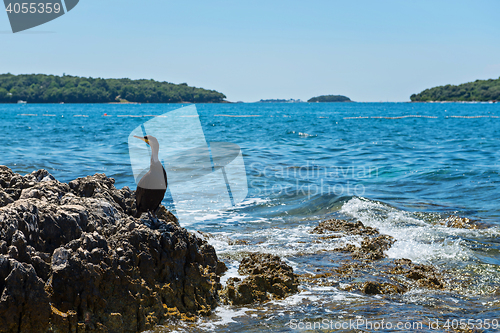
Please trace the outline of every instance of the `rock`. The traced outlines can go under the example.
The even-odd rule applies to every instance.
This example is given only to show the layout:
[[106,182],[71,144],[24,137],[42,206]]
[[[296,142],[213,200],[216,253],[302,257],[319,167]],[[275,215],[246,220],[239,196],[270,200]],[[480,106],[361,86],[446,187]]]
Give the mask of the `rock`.
[[6,205],[11,203],[15,201],[14,200],[9,194],[5,192],[0,189],[0,207],[6,206]]
[[14,200],[17,200],[20,194],[20,190],[25,189],[31,187],[40,182],[44,181],[55,180],[55,178],[46,170],[38,170],[24,176],[15,173],[6,166],[0,166],[0,189],[2,188],[8,193],[12,195],[13,193]]
[[389,271],[389,273],[402,275],[411,280],[416,281],[418,286],[427,288],[436,289],[440,289],[444,288],[444,283],[436,267],[430,265],[418,264],[414,264],[408,259],[399,259],[394,261],[395,267]]
[[399,285],[394,284],[390,283],[381,283],[372,281],[368,281],[363,284],[360,291],[364,293],[365,294],[371,295],[382,294],[388,294],[401,293],[406,292],[406,288]]
[[290,294],[298,293],[298,280],[297,275],[293,273],[293,269],[278,257],[270,254],[265,254],[253,253],[248,257],[244,258],[240,264],[238,272],[242,275],[249,275],[242,280],[238,278],[229,278],[227,285],[221,293],[223,301],[228,304],[239,305],[267,301],[271,299],[280,299],[285,297]]
[[[368,280],[363,282],[356,282],[348,284],[345,290],[354,291],[359,291],[363,293],[372,295],[377,294],[386,294],[403,293],[412,288],[444,289],[445,285],[441,272],[433,265],[415,264],[409,259],[396,259],[390,261],[369,263],[349,262],[345,263],[335,271],[341,281],[344,283],[351,281]],[[313,277],[320,278],[321,274]],[[380,281],[371,280],[375,278]],[[321,275],[325,277],[325,272]]]
[[57,180],[46,170],[42,169],[37,171],[33,171],[32,173],[25,176],[24,175],[25,182],[29,183],[34,182],[32,183],[37,183],[46,181]]
[[119,190],[114,187],[114,180],[102,174],[75,179],[67,184],[58,182],[45,170],[36,171],[24,177],[14,173],[6,167],[0,165],[0,295],[0,332],[141,332],[172,318],[192,320],[197,316],[210,314],[217,304],[220,286],[219,276],[224,270],[224,265],[218,259],[213,246],[178,225],[177,219],[163,207],[158,215],[160,223],[156,230],[149,229],[144,222],[131,216],[135,213],[135,194],[127,187]]
[[320,222],[312,231],[312,233],[322,234],[326,232],[338,232],[347,234],[352,235],[375,235],[379,233],[376,229],[369,227],[364,226],[362,222],[358,221],[356,222],[349,222],[344,220],[334,219],[329,220]]
[[[323,234],[329,232],[337,232],[349,235],[359,235],[364,236],[360,247],[350,244],[335,250],[342,252],[351,252],[354,259],[363,260],[377,260],[386,257],[383,252],[389,249],[395,241],[393,237],[388,235],[380,235],[378,230],[374,228],[365,226],[361,221],[353,222],[337,219],[330,219],[319,223],[312,231],[312,233]],[[320,240],[325,240],[334,239],[338,237],[337,235],[321,236]]]
[[251,243],[247,240],[238,239],[236,240],[228,239],[228,245],[247,245]]
[[[371,261],[381,259],[386,257],[384,251],[388,250],[395,241],[393,237],[388,235],[380,235],[378,230],[374,228],[365,226],[361,221],[351,222],[345,220],[335,219],[330,219],[319,223],[310,233],[323,234],[333,232],[342,233],[348,235],[364,236],[360,247],[350,244],[340,248],[335,249],[335,251],[352,253],[352,258],[358,260]],[[339,238],[339,235],[326,235],[318,238],[315,242],[327,241],[331,239]]]
[[393,237],[388,235],[379,235],[375,237],[368,237],[364,238],[361,244],[361,248],[357,249],[355,253],[353,254],[353,258],[358,259],[372,260],[376,260],[387,257],[385,256],[384,251],[388,250],[392,245],[395,241]]
[[455,228],[468,229],[484,229],[488,226],[480,224],[478,220],[472,220],[468,218],[452,215],[441,221],[441,224],[447,227]]
[[402,294],[414,288],[443,289],[450,285],[449,281],[451,276],[445,272],[432,265],[414,264],[410,259],[388,259],[384,252],[388,250],[394,244],[395,240],[392,236],[380,234],[376,229],[366,227],[360,222],[350,222],[342,220],[333,219],[320,223],[312,232],[327,235],[327,237],[318,237],[317,241],[327,241],[331,239],[327,232],[337,232],[352,236],[362,236],[361,245],[357,246],[353,244],[348,244],[333,251],[344,253],[336,253],[331,260],[338,266],[325,271],[318,269],[316,274],[307,273],[301,276],[301,280],[305,282],[323,286],[334,286],[343,290],[359,292],[369,295]]
[[335,249],[337,251],[344,252],[348,252],[352,253],[352,258],[354,259],[370,261],[377,260],[387,257],[385,256],[384,251],[388,250],[392,245],[395,241],[393,237],[388,235],[378,235],[375,237],[366,237],[362,240],[361,247],[349,244],[344,247]]
[[45,282],[39,278],[31,265],[25,263],[21,263],[14,259],[10,259],[0,254],[0,287],[2,290],[2,296],[0,300],[0,332],[45,332],[49,327],[49,318],[50,314],[49,297],[44,289]]
[[169,211],[163,206],[161,205],[159,209],[156,214],[156,216],[160,219],[173,222],[179,226],[179,223],[177,218]]

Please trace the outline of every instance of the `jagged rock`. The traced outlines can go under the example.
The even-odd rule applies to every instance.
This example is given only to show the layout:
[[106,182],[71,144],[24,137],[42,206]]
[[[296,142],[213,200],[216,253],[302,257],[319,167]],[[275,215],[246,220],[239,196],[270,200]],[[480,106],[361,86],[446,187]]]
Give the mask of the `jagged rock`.
[[354,259],[371,261],[381,259],[386,257],[384,251],[389,249],[395,241],[393,237],[388,235],[379,235],[375,237],[366,237],[362,239],[361,247],[349,244],[344,247],[335,249],[335,251],[346,252],[351,252],[353,260]]
[[393,237],[388,235],[379,235],[375,237],[368,237],[364,238],[359,249],[353,254],[353,258],[357,259],[376,260],[386,257],[384,251],[388,250],[392,245],[395,241]]
[[153,327],[172,317],[191,320],[199,315],[207,315],[216,307],[220,286],[218,274],[223,270],[213,247],[178,225],[177,219],[163,207],[160,212],[157,231],[145,226],[146,221],[133,218],[135,211],[134,192],[126,187],[119,190],[114,187],[114,180],[102,174],[77,179],[67,184],[59,182],[43,169],[24,176],[17,175],[5,166],[0,167],[0,332],[139,332]]
[[[320,223],[313,231],[314,233],[339,232],[350,236],[354,235],[363,237],[360,246],[349,244],[334,250],[338,252],[343,252],[349,255],[339,254],[332,261],[337,262],[339,255],[342,260],[340,265],[332,270],[315,274],[308,273],[301,276],[301,280],[322,285],[335,286],[343,290],[360,292],[368,295],[387,294],[400,294],[414,288],[444,289],[446,286],[444,277],[445,273],[432,265],[414,264],[410,259],[380,260],[387,257],[384,253],[394,244],[395,240],[392,236],[380,234],[376,229],[366,227],[360,222],[353,223],[342,220],[333,219]],[[323,240],[329,240],[329,238],[318,237]],[[335,281],[330,281],[333,276]]]
[[239,239],[235,240],[229,239],[228,241],[228,245],[247,245],[251,243],[247,240]]
[[461,217],[453,215],[452,215],[441,221],[441,224],[447,227],[465,229],[485,229],[487,226],[480,223],[479,221],[470,219],[465,217]]
[[[400,285],[389,283],[381,283],[372,281],[368,281],[361,285],[360,291],[366,294],[370,295],[383,294],[387,294],[402,293],[408,291],[405,287]],[[354,288],[350,290],[356,290]]]
[[388,271],[389,273],[402,275],[411,280],[416,281],[418,286],[423,287],[434,289],[441,289],[444,287],[444,283],[438,271],[435,267],[431,265],[417,264],[412,263],[412,261],[408,259],[398,259],[394,261],[395,267]]
[[386,294],[401,294],[413,288],[444,289],[445,285],[444,273],[434,266],[421,264],[414,264],[410,259],[394,259],[392,260],[364,262],[354,261],[347,261],[331,271],[313,275],[307,275],[300,277],[305,281],[309,281],[315,283],[322,283],[327,279],[333,277],[335,282],[329,284],[343,290],[359,292],[369,295]]
[[367,227],[363,225],[363,223],[359,221],[355,222],[349,222],[344,220],[334,219],[324,221],[320,222],[312,231],[312,233],[321,234],[328,232],[339,232],[351,235],[377,235],[379,232],[375,229],[371,227]]
[[14,200],[9,194],[5,192],[0,190],[0,207],[6,206],[6,205],[11,203],[15,201]]
[[228,269],[224,262],[220,261],[219,260],[217,267],[216,273],[219,277],[220,276],[225,273]]
[[238,272],[242,275],[249,275],[242,280],[238,278],[229,278],[227,285],[221,293],[222,298],[225,303],[236,305],[249,304],[257,301],[261,302],[273,299],[278,299],[283,298],[290,294],[298,292],[298,280],[297,275],[293,273],[293,269],[278,257],[270,254],[254,253],[248,257],[244,258],[240,264]]
[[377,260],[386,257],[384,251],[389,249],[395,241],[393,237],[388,235],[380,235],[378,230],[374,228],[366,226],[360,221],[353,222],[337,219],[330,219],[319,223],[311,232],[317,234],[327,234],[326,236],[318,237],[320,238],[316,242],[326,241],[332,239],[338,238],[338,235],[328,235],[331,232],[335,232],[342,233],[346,235],[364,236],[360,247],[356,246],[352,244],[348,244],[343,247],[335,249],[335,251],[352,253],[353,259],[364,260],[368,261],[373,260]]

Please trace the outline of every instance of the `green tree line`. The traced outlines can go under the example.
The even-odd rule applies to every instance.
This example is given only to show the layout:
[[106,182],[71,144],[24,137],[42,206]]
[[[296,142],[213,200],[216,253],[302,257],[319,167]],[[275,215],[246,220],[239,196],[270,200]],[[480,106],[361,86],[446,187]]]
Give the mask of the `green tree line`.
[[307,102],[351,102],[350,98],[340,95],[321,95],[323,96],[314,97],[308,100]]
[[479,80],[458,85],[450,85],[440,86],[425,90],[418,94],[411,95],[410,99],[415,102],[438,101],[487,101],[500,100],[500,77],[499,79]]
[[186,83],[178,84],[148,80],[115,79],[89,78],[65,75],[61,76],[38,74],[22,75],[0,74],[0,103],[16,103],[20,100],[30,103],[104,103],[125,101],[143,103],[179,103],[183,102],[200,103],[215,103],[222,102],[227,96],[216,91],[188,86]]

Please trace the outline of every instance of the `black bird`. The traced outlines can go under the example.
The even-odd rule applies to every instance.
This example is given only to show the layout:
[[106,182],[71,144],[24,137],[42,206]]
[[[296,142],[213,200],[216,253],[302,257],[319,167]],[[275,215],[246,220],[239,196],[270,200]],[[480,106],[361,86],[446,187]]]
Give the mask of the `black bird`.
[[152,153],[149,171],[141,178],[138,184],[136,192],[136,203],[137,213],[135,214],[135,218],[139,218],[143,212],[147,212],[152,222],[155,222],[153,218],[156,218],[156,213],[164,197],[168,185],[166,172],[158,158],[159,146],[158,140],[154,137],[149,135],[143,137],[133,136],[144,141],[151,147]]

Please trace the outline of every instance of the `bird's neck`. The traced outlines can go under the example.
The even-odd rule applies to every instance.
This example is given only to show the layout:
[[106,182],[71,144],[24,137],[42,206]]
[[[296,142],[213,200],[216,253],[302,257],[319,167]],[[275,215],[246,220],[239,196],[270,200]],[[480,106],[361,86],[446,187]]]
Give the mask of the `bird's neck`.
[[154,163],[158,163],[159,161],[158,156],[158,152],[156,151],[152,151],[151,160],[152,165]]

